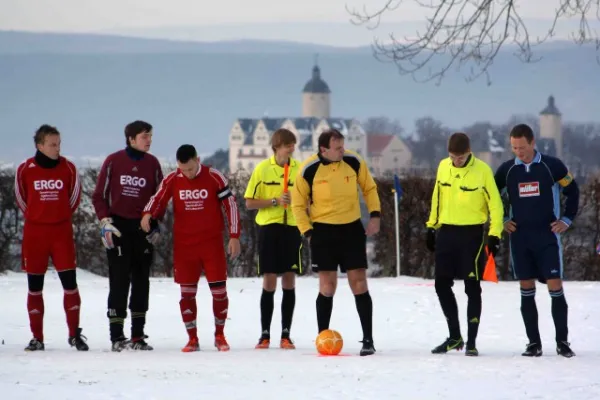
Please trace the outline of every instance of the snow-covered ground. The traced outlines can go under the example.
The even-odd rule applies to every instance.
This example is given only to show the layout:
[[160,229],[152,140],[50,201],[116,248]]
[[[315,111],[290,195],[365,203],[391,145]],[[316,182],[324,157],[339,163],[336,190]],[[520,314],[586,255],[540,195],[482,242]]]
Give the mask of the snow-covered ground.
[[[484,284],[484,306],[478,346],[481,355],[477,358],[465,357],[463,352],[432,356],[430,349],[446,337],[447,329],[431,282],[412,278],[369,280],[374,303],[374,328],[377,353],[371,357],[359,357],[361,330],[353,298],[345,281],[341,282],[335,300],[331,327],[340,331],[345,339],[343,356],[319,358],[314,348],[316,332],[315,300],[317,292],[317,279],[301,278],[297,286],[297,303],[292,335],[298,350],[286,351],[275,348],[265,351],[253,349],[259,335],[259,300],[261,284],[259,279],[230,279],[229,284],[230,305],[226,333],[232,349],[229,353],[218,353],[212,345],[213,322],[210,293],[204,284],[198,296],[201,352],[184,354],[179,351],[188,339],[179,315],[179,288],[170,279],[153,279],[151,286],[151,309],[148,315],[147,333],[154,352],[109,352],[108,329],[105,311],[108,280],[79,271],[79,280],[82,297],[82,326],[92,348],[88,353],[76,351],[68,346],[60,283],[54,272],[48,272],[45,289],[45,352],[27,353],[22,350],[30,338],[25,302],[27,290],[25,276],[14,273],[0,277],[0,394],[1,400],[24,399],[174,399],[178,398],[251,399],[486,399],[559,399],[568,397],[579,400],[600,399],[600,283],[568,282],[565,287],[569,308],[570,338],[576,357],[568,359],[557,356],[553,344],[554,330],[550,312],[550,299],[544,286],[539,286],[537,297],[545,355],[531,360],[520,356],[526,342],[519,309],[519,291],[516,283]],[[464,336],[466,303],[462,282],[457,282],[456,288]],[[278,338],[280,323],[279,302],[282,293],[277,292],[272,335]]]

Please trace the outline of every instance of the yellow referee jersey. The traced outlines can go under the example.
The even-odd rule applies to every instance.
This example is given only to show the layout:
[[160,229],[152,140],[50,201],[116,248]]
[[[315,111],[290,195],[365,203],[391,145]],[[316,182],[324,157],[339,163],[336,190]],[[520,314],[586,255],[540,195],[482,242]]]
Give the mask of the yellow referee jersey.
[[[283,192],[284,168],[278,165],[274,155],[268,159],[263,160],[254,168],[246,189],[244,197],[247,199],[266,199],[270,200],[281,196]],[[283,224],[284,206],[275,206],[259,209],[257,214],[255,220],[258,225],[265,225],[275,223]],[[299,170],[299,162],[291,157],[290,162],[288,181],[288,191],[292,190],[295,178]],[[289,205],[288,204],[287,217],[287,225],[296,226],[296,221]]]
[[491,168],[484,162],[471,155],[465,166],[461,168],[455,167],[450,158],[443,159],[439,165],[432,199],[430,216],[426,224],[427,227],[437,229],[443,224],[454,225],[469,225],[484,224],[490,217],[490,229],[489,234],[500,238],[503,228],[503,204]]
[[368,169],[366,162],[357,154],[346,149],[342,162],[332,162],[316,154],[304,161],[296,178],[296,182],[292,191],[292,208],[299,230],[303,234],[312,229],[312,222],[332,224],[346,224],[357,220],[361,217],[358,187],[360,188],[371,216],[379,216],[381,211],[379,198],[376,184]]

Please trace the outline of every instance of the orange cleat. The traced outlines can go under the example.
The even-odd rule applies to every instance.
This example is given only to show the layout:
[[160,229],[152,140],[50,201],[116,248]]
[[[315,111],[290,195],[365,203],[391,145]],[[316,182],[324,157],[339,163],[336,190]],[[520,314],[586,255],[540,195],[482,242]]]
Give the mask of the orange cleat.
[[261,337],[259,340],[258,344],[255,347],[255,349],[268,349],[270,345],[270,339]]
[[222,334],[219,334],[215,335],[215,346],[218,350],[219,351],[229,351],[230,347],[226,340],[225,336]]
[[198,351],[200,350],[198,338],[197,337],[195,338],[191,338],[186,345],[181,351],[184,352],[193,352]]
[[296,348],[293,342],[288,338],[282,338],[280,342],[280,348],[283,349],[294,349]]

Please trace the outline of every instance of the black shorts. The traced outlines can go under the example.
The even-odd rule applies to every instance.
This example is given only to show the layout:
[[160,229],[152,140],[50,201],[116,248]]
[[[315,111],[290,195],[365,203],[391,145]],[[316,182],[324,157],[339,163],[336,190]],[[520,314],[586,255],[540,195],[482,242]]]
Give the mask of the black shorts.
[[301,260],[301,255],[302,241],[300,232],[296,226],[292,226],[275,223],[262,226],[259,226],[258,249],[259,256],[258,271],[259,276],[266,273],[281,274],[288,272],[295,272],[302,275],[303,270]]
[[520,228],[517,225],[517,230],[510,234],[510,255],[514,278],[520,280],[538,280],[544,284],[549,279],[563,279],[562,247],[559,235],[552,232],[549,228],[541,229],[530,229]]
[[366,237],[365,230],[360,219],[351,223],[338,225],[318,223],[313,223],[313,231],[310,240],[311,255],[313,271],[337,271],[339,266],[341,273],[350,270],[363,268],[368,269],[366,250]]
[[485,267],[486,261],[484,243],[484,229],[483,225],[470,225],[466,226],[448,225],[443,225],[438,231],[436,238],[435,255],[435,276],[466,280],[467,279],[480,280]]

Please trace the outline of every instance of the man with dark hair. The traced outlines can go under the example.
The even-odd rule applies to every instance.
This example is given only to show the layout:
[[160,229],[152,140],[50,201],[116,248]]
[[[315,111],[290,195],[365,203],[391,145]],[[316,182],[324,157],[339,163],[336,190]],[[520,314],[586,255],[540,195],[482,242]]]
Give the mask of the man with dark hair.
[[490,167],[471,153],[469,137],[463,133],[455,133],[449,138],[448,145],[449,157],[440,162],[433,191],[430,215],[426,224],[427,230],[426,242],[429,250],[435,253],[435,288],[443,312],[448,323],[449,336],[444,342],[431,351],[435,354],[445,353],[453,349],[460,350],[465,346],[461,333],[456,299],[452,289],[455,279],[463,279],[468,300],[467,310],[468,334],[465,355],[470,356],[477,356],[476,340],[481,316],[482,303],[480,283],[486,260],[484,224],[490,219],[490,226],[487,244],[490,253],[495,256],[499,249],[502,230],[503,205]]
[[263,276],[263,288],[260,301],[261,317],[261,334],[256,349],[265,349],[270,347],[270,329],[274,307],[274,296],[277,284],[277,276],[282,274],[282,296],[281,309],[282,327],[280,347],[284,349],[294,349],[295,347],[290,337],[290,333],[295,303],[295,275],[302,273],[301,253],[302,239],[292,212],[287,209],[291,202],[289,191],[285,190],[285,168],[289,168],[287,186],[292,189],[300,164],[292,157],[296,143],[296,136],[288,129],[278,129],[272,134],[271,143],[274,155],[258,164],[254,169],[247,186],[245,194],[247,209],[258,209],[255,221],[259,226],[258,249],[259,253],[258,274]]
[[181,351],[191,352],[200,350],[196,321],[197,310],[196,297],[201,271],[205,274],[213,299],[213,309],[215,328],[214,345],[220,351],[229,351],[229,346],[223,333],[228,311],[228,299],[226,286],[227,274],[227,265],[223,242],[224,223],[222,211],[224,207],[229,223],[229,237],[228,252],[233,259],[240,254],[240,220],[235,198],[230,190],[227,178],[217,170],[201,164],[195,148],[191,145],[181,145],[176,154],[178,169],[166,176],[155,195],[147,203],[141,223],[142,230],[150,233],[152,229],[152,222],[162,218],[171,199],[173,199],[174,222],[173,227],[173,245],[174,279],[181,287],[180,312],[190,340]]
[[81,185],[75,165],[60,155],[61,140],[59,131],[53,126],[43,125],[35,132],[34,141],[37,150],[35,156],[24,161],[17,169],[15,181],[15,199],[24,216],[24,222],[22,246],[22,268],[27,274],[28,285],[27,306],[33,338],[25,349],[27,351],[45,350],[43,328],[44,308],[43,291],[44,279],[50,257],[59,276],[64,292],[64,307],[69,333],[68,343],[81,351],[88,351],[88,346],[79,326],[81,301],[76,278],[76,255],[73,235],[72,216],[80,204]]
[[[308,158],[302,165],[294,183],[292,194],[292,208],[299,230],[310,242],[313,268],[319,275],[319,292],[316,302],[318,329],[319,333],[329,328],[333,304],[333,297],[336,291],[338,265],[342,272],[347,273],[350,286],[354,296],[363,332],[361,356],[371,355],[375,353],[372,330],[372,300],[368,289],[366,271],[368,267],[366,252],[366,237],[378,234],[380,227],[380,202],[376,185],[364,160],[357,154],[344,148],[344,137],[339,131],[332,129],[321,134],[318,140],[319,148],[318,153]],[[361,188],[370,216],[366,231],[361,221],[361,215],[358,188]]]
[[[112,350],[119,352],[128,347],[134,350],[150,350],[154,349],[145,341],[144,329],[149,300],[149,278],[154,252],[153,243],[157,240],[159,232],[158,226],[148,235],[140,229],[140,221],[144,207],[156,190],[164,177],[158,159],[149,153],[152,140],[152,125],[143,121],[134,121],[125,127],[126,148],[109,155],[103,163],[92,198],[96,214],[100,221],[102,242],[106,249],[109,266],[109,288],[107,317],[109,321]],[[127,316],[127,301],[131,285],[131,294],[129,306],[131,313],[131,341],[124,336],[124,321]]]
[[[579,190],[576,181],[562,161],[557,158],[543,154],[536,150],[533,130],[527,124],[518,124],[510,131],[510,139],[512,150],[516,157],[502,164],[497,171],[495,177],[498,189],[507,195],[510,206],[510,214],[504,224],[504,229],[509,235],[511,260],[514,277],[520,281],[521,299],[521,311],[529,342],[523,356],[542,356],[542,348],[538,324],[538,313],[535,300],[536,289],[535,279],[547,284],[552,303],[552,314],[556,331],[556,350],[559,355],[570,358],[575,355],[568,342],[568,307],[565,297],[562,283],[563,271],[562,248],[560,235],[568,229],[578,212],[579,200]],[[561,215],[560,192],[566,197],[565,208]]]

